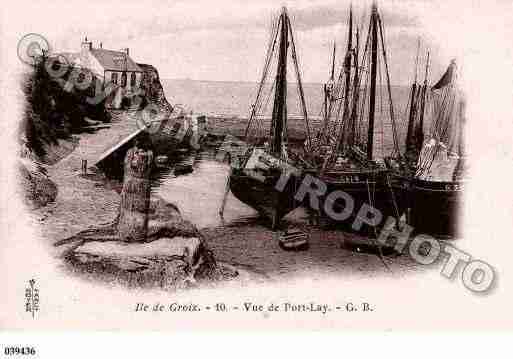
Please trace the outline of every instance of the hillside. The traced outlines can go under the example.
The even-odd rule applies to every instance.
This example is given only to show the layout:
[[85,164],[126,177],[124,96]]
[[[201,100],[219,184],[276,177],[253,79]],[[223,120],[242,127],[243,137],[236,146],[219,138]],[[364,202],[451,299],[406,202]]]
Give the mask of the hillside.
[[[75,141],[72,136],[88,130],[83,128],[98,122],[110,122],[110,116],[102,104],[94,105],[87,102],[88,90],[81,90],[76,87],[66,88],[59,82],[53,80],[45,67],[44,61],[36,64],[31,72],[27,73],[22,84],[26,99],[26,104],[21,125],[21,136],[25,141],[27,147],[40,162],[50,164],[54,163],[67,154],[74,148],[73,144]],[[71,71],[71,67],[60,79],[68,82]]]

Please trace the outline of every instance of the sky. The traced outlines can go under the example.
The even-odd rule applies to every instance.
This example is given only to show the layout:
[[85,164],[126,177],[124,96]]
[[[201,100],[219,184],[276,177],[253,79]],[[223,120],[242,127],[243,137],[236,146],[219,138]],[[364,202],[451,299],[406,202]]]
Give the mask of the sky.
[[[131,57],[137,62],[148,63],[157,67],[162,78],[187,78],[197,80],[232,81],[258,81],[262,70],[272,17],[279,14],[281,6],[287,6],[295,33],[295,40],[304,82],[326,82],[329,73],[332,44],[335,40],[340,50],[345,47],[349,6],[350,2],[345,0],[251,1],[219,0],[215,1],[175,1],[166,3],[162,1],[92,1],[58,0],[53,2],[37,1],[19,9],[25,13],[17,22],[18,32],[10,32],[15,36],[22,37],[24,33],[33,32],[43,35],[48,40],[53,51],[79,51],[81,41],[86,35],[96,47],[101,41],[104,48],[113,49],[130,48]],[[420,65],[424,60],[427,49],[431,51],[433,76],[440,76],[451,57],[441,54],[438,43],[431,38],[425,26],[433,16],[437,18],[441,16],[432,2],[422,0],[404,1],[380,1],[378,5],[385,28],[391,80],[392,84],[402,85],[411,83],[413,77],[417,40],[421,37],[421,52]],[[354,3],[355,20],[363,24],[366,32],[370,9],[370,1]],[[337,64],[341,65],[343,55],[339,50]]]

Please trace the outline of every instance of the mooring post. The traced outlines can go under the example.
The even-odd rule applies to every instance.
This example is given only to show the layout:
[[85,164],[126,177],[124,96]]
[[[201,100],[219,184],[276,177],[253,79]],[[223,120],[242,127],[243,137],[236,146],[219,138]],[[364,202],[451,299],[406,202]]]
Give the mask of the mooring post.
[[82,159],[82,166],[81,164],[82,171],[82,175],[87,175],[87,160]]
[[224,215],[224,211],[226,204],[227,200],[230,189],[231,173],[231,167],[228,175],[224,193],[220,209],[219,210],[219,214],[222,219]]
[[124,173],[123,188],[121,194],[121,200],[119,209],[118,232],[120,240],[132,242],[142,241],[146,240],[148,225],[148,214],[150,202],[150,195],[151,189],[150,176],[153,160],[153,151],[141,148],[136,145],[127,152],[124,163]]

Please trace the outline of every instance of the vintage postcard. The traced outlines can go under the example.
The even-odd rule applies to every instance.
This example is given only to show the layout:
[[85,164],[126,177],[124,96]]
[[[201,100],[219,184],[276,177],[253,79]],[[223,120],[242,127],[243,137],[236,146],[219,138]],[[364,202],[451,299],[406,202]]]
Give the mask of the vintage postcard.
[[[1,170],[0,330],[239,330],[430,330],[512,330],[511,286],[513,242],[511,81],[513,53],[504,41],[513,37],[512,6],[509,2],[447,1],[215,1],[17,1],[2,5],[1,32],[2,95]],[[6,356],[31,354],[31,347],[2,347]]]

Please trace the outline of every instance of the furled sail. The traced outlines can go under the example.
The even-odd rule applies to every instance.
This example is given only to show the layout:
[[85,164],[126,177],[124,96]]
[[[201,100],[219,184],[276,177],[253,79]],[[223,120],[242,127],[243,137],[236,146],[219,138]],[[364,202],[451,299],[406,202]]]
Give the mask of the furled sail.
[[431,109],[430,113],[431,125],[428,138],[425,140],[418,163],[416,177],[437,181],[452,181],[457,167],[462,165],[462,157],[464,152],[463,135],[463,131],[465,100],[463,93],[457,85],[457,66],[455,61],[453,60],[438,82],[431,88],[430,95],[430,101]]

